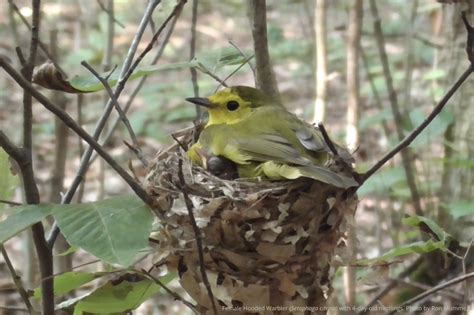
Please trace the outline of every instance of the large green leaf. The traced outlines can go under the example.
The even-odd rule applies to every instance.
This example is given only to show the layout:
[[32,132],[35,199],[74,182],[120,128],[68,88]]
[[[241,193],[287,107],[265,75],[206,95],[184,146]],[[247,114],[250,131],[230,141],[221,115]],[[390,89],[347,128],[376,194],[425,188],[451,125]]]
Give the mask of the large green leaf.
[[[82,299],[77,303],[74,311],[74,315],[80,315],[85,313],[98,314],[110,314],[117,313],[121,314],[126,311],[134,310],[150,297],[159,291],[161,287],[151,280],[134,274],[127,274],[120,279],[109,282],[104,285]],[[164,283],[168,282],[174,278],[175,274],[171,274],[159,279]]]
[[[54,278],[54,296],[60,296],[78,288],[83,285],[108,273],[104,272],[92,273],[80,272],[66,272]],[[41,297],[42,291],[41,287],[34,290],[34,299],[40,299]]]
[[[0,199],[4,200],[8,200],[12,197],[14,190],[18,184],[18,178],[12,174],[11,167],[8,154],[0,147]],[[0,210],[4,208],[5,204],[0,203]]]
[[[241,53],[230,47],[207,51],[197,56],[194,60],[160,65],[137,67],[128,80],[133,80],[145,76],[168,70],[175,70],[189,68],[196,68],[204,72],[209,71],[213,72],[225,66],[242,64],[246,59]],[[99,91],[104,89],[103,85],[96,77],[91,74],[76,76],[69,80],[65,79],[60,71],[51,63],[46,63],[35,68],[35,73],[33,78],[33,82],[46,88],[58,90],[70,93],[86,93]],[[116,71],[108,78],[108,83],[111,87],[117,84],[120,72]],[[107,77],[108,73],[103,73],[101,77]]]
[[97,202],[82,204],[55,206],[52,213],[65,237],[71,245],[80,247],[99,258],[108,263],[129,266],[135,259],[139,251],[147,248],[148,238],[152,227],[153,217],[148,207],[137,196],[121,196]]
[[0,214],[6,215],[6,218],[0,222],[0,244],[2,244],[9,239],[30,226],[42,220],[51,213],[52,205],[42,204],[37,205],[29,205],[14,207],[1,211]]
[[385,262],[393,259],[398,257],[416,253],[421,254],[428,253],[439,249],[443,250],[447,248],[444,241],[435,242],[431,240],[427,241],[420,241],[411,243],[396,247],[390,250],[384,254],[378,257],[370,259],[365,259],[357,261],[357,265],[369,265],[374,264],[380,262]]
[[417,227],[420,227],[420,225],[425,224],[437,237],[440,241],[450,240],[452,237],[449,233],[445,232],[437,223],[430,219],[425,217],[421,216],[414,215],[414,216],[407,217],[402,219],[402,223],[406,225]]
[[[162,65],[146,66],[137,68],[137,70],[130,76],[129,80],[133,80],[141,77],[157,73],[158,72],[168,70],[177,70],[179,69],[197,67],[197,61],[193,60],[188,62],[181,62]],[[97,78],[91,75],[85,75],[83,76],[76,76],[70,80],[69,79],[69,84],[78,92],[86,93],[89,92],[95,92],[104,89],[103,85]],[[109,86],[115,86],[118,80],[119,74],[117,71],[112,74],[108,80]],[[102,74],[103,77],[106,77],[106,74]]]

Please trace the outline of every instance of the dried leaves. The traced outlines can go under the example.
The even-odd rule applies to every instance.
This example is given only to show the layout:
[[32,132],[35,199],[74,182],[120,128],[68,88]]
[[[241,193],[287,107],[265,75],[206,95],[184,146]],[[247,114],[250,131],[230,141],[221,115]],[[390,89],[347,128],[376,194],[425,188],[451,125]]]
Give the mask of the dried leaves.
[[[192,195],[195,216],[203,236],[205,263],[214,295],[222,307],[287,305],[320,306],[325,304],[325,296],[330,287],[331,263],[344,232],[344,226],[354,214],[357,201],[355,197],[346,198],[343,190],[305,178],[292,181],[275,182],[234,180],[229,181],[218,178],[201,169],[194,168],[184,160],[183,172],[186,178],[187,191]],[[157,198],[165,211],[163,226],[167,233],[160,233],[160,253],[170,253],[163,260],[168,266],[179,270],[183,287],[198,303],[203,313],[210,311],[210,305],[199,271],[199,264],[193,232],[182,199],[180,183],[177,177],[180,154],[173,149],[160,155],[153,165],[148,177],[148,191]]]

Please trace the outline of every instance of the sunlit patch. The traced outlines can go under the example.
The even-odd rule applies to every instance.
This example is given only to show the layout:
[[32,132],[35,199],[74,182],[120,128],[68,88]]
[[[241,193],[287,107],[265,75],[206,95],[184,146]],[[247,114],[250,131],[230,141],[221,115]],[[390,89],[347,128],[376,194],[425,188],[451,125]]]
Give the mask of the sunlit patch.
[[21,9],[20,7],[20,12],[24,17],[28,17],[32,16],[32,8],[28,7],[22,7]]

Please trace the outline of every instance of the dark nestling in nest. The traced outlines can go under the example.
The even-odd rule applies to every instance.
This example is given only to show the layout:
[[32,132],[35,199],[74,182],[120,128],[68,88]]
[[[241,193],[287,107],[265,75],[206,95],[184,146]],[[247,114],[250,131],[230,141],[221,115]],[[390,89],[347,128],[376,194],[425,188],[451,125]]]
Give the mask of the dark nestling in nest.
[[[282,314],[302,314],[311,308],[325,306],[327,297],[331,290],[330,281],[344,244],[344,235],[348,225],[352,222],[358,199],[343,189],[307,178],[284,181],[250,180],[240,179],[228,180],[220,178],[199,167],[192,166],[180,146],[176,145],[158,154],[151,166],[147,178],[147,190],[155,199],[161,210],[162,229],[153,237],[159,240],[157,262],[179,272],[181,286],[197,302],[199,313],[212,315],[213,311],[201,275],[195,235],[184,199],[183,190],[192,202],[193,212],[202,236],[205,266],[219,313],[232,310],[235,314],[272,314],[271,310],[280,310]],[[179,142],[186,148],[192,141],[192,130],[180,136]],[[334,171],[337,163],[333,160],[330,166]],[[180,179],[180,172],[185,180]]]

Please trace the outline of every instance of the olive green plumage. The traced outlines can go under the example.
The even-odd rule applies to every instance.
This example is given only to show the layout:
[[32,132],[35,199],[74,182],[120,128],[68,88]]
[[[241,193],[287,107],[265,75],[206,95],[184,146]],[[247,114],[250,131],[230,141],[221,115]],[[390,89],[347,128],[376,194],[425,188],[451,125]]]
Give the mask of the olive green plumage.
[[[340,187],[347,188],[353,186],[357,186],[357,182],[351,177],[336,173],[324,166],[330,157],[330,151],[319,130],[311,125],[301,120],[286,110],[282,104],[254,88],[242,86],[227,88],[208,98],[192,98],[186,99],[195,104],[206,107],[209,113],[209,121],[202,132],[197,143],[190,148],[188,155],[193,163],[206,167],[208,158],[212,156],[219,156],[227,158],[236,164],[240,177],[250,178],[255,177],[265,177],[276,180],[281,179],[295,179],[299,177],[307,177]],[[338,146],[338,154],[348,161],[352,159],[346,150]]]

